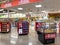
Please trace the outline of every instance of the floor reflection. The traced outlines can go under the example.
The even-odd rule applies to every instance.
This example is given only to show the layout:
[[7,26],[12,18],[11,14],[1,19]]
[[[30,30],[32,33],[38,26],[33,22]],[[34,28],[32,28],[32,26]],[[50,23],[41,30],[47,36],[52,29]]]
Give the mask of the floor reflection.
[[[30,33],[28,35],[20,36],[20,35],[18,35],[16,27],[14,27],[11,29],[11,33],[0,33],[0,45],[44,45],[39,42],[38,37],[35,31],[32,29],[30,30]],[[60,37],[58,37],[56,38],[56,43],[55,44],[46,44],[46,45],[60,45]],[[45,44],[44,44],[45,45]]]

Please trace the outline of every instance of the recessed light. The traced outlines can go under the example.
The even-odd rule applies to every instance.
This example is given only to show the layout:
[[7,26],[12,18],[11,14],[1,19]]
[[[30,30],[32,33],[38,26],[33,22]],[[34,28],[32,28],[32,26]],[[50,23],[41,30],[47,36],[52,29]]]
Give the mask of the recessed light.
[[12,13],[16,13],[14,12],[9,12]]
[[46,12],[45,9],[44,11],[40,11],[42,12]]
[[50,11],[42,10],[44,11],[40,11],[43,13],[48,13]]
[[39,5],[35,5],[35,7],[38,7],[36,8],[41,7],[43,6],[41,5],[40,3]]
[[18,8],[18,10],[23,10],[23,8]]

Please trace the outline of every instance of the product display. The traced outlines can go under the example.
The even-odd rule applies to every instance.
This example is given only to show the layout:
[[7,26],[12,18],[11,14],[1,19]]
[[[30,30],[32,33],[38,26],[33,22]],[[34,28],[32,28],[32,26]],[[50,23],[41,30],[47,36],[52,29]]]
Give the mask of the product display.
[[18,34],[28,34],[29,32],[29,23],[26,21],[21,21],[20,23],[20,21],[16,24],[18,24]]
[[11,30],[11,26],[9,22],[0,22],[0,32],[10,32]]
[[54,43],[55,42],[56,34],[56,23],[52,22],[54,23],[50,22],[36,22],[36,27],[35,27],[37,32],[39,41],[43,43],[43,44],[47,44]]

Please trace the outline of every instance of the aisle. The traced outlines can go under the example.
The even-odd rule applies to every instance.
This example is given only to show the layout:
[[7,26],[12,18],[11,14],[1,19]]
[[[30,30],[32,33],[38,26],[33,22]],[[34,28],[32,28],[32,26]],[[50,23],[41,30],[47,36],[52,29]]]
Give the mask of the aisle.
[[29,35],[19,36],[18,37],[17,28],[16,27],[12,27],[11,32],[12,33],[0,33],[0,45],[43,45],[38,41],[36,33],[32,28],[31,26]]
[[[38,37],[35,31],[33,26],[30,26],[30,31],[29,35],[19,36],[18,37],[17,28],[16,27],[12,27],[11,32],[12,33],[0,33],[0,45],[44,45],[40,43],[38,39]],[[51,45],[60,45],[60,37],[57,37],[56,42],[55,44],[48,44]]]

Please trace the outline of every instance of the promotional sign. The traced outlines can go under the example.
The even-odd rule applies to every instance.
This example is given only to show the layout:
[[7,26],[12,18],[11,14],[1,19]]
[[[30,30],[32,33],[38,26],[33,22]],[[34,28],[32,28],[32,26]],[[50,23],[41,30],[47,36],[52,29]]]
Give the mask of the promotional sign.
[[45,39],[51,39],[56,37],[56,34],[45,34]]
[[12,7],[24,4],[32,3],[42,1],[40,0],[16,0],[11,2],[10,2],[2,4],[1,3],[1,8],[5,8]]

